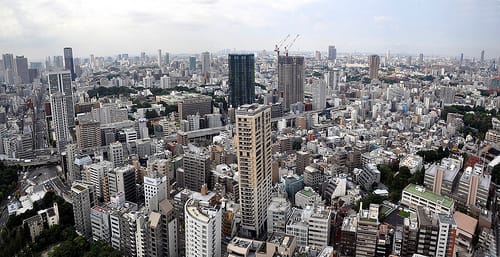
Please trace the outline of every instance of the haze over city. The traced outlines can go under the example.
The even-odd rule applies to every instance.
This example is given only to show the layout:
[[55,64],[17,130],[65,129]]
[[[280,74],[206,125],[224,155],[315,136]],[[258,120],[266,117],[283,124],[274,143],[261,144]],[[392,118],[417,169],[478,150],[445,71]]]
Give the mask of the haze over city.
[[353,52],[384,53],[389,49],[394,53],[458,56],[461,52],[467,57],[478,57],[481,50],[485,50],[487,58],[500,56],[498,44],[500,40],[500,0],[447,0],[437,1],[415,0],[404,1],[392,0],[375,1],[367,0],[344,1],[314,0],[235,1],[227,0],[166,1],[146,0],[139,3],[131,0],[119,1],[61,1],[13,1],[1,0],[0,19],[0,49],[28,56],[33,60],[42,60],[47,56],[57,54],[62,47],[70,45],[75,49],[75,56],[108,55],[123,53],[138,54],[143,51],[153,54],[159,47],[174,53],[196,53],[207,50],[213,52],[223,49],[250,50],[273,50],[274,44],[288,34],[301,34],[294,47],[295,51],[326,51],[326,44],[335,44],[341,53]]

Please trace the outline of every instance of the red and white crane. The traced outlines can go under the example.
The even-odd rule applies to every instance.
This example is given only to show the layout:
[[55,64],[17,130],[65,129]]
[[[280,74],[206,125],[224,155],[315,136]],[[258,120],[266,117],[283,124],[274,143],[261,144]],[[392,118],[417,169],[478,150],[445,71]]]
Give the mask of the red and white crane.
[[275,50],[274,50],[277,54],[279,57],[280,49],[282,46],[290,36],[290,34],[288,34],[284,39],[277,44],[275,46]]
[[298,33],[293,40],[286,46],[285,47],[285,56],[288,56],[288,50],[292,47],[296,40],[300,35]]

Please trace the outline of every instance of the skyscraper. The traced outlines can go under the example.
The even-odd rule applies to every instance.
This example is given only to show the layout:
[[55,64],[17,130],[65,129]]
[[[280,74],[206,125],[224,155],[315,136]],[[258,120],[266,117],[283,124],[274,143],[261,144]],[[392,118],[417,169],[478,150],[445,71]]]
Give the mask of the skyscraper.
[[73,207],[75,226],[76,231],[80,233],[87,238],[92,238],[91,209],[97,202],[97,198],[94,185],[87,183],[83,181],[75,181],[71,188],[71,195],[73,203]]
[[2,57],[3,62],[4,66],[4,74],[5,82],[7,82],[9,84],[13,84],[14,82],[14,58],[13,54],[3,54]]
[[271,146],[271,111],[270,107],[256,104],[250,105],[242,105],[236,112],[236,139],[239,177],[239,195],[241,207],[242,219],[242,228],[247,237],[258,238],[265,232],[267,209],[270,203],[271,197],[271,163],[272,159]]
[[286,111],[290,109],[290,105],[295,103],[304,101],[304,57],[300,56],[278,56],[278,89],[280,98],[282,98],[283,108]]
[[210,53],[208,52],[202,52],[201,55],[202,71],[202,75],[204,75],[209,72],[210,72]]
[[195,70],[196,68],[196,57],[194,56],[190,56],[189,59],[189,64],[190,70]]
[[423,65],[423,61],[424,57],[423,53],[420,53],[419,56],[419,65]]
[[380,57],[377,55],[371,55],[368,57],[369,69],[369,75],[370,79],[378,79],[378,71],[380,64]]
[[71,73],[68,71],[61,71],[49,73],[48,77],[49,89],[49,94],[52,95],[58,92],[62,94],[65,99],[66,106],[65,111],[66,111],[65,116],[67,120],[67,125],[72,129],[75,125],[74,116],[75,116],[73,100],[73,92],[71,82]]
[[229,54],[229,88],[230,92],[229,97],[229,104],[235,108],[242,105],[254,103],[255,97],[255,63],[253,54]]
[[162,65],[162,56],[161,49],[158,49],[158,54],[157,63],[160,68]]
[[331,61],[335,61],[336,59],[337,54],[336,47],[334,46],[329,46],[328,49],[328,60]]
[[64,66],[65,70],[70,71],[71,75],[71,80],[75,80],[76,76],[74,69],[73,56],[71,47],[65,47],[64,50]]
[[485,50],[483,50],[481,51],[480,62],[483,63],[484,63],[485,59]]
[[463,64],[464,57],[463,53],[461,53],[460,58],[460,66],[464,65]]
[[26,58],[23,56],[16,56],[15,63],[15,68],[14,66],[15,71],[15,75],[19,78],[19,82],[23,84],[31,83],[30,82],[29,77],[28,62],[27,58]]
[[166,52],[164,54],[164,60],[167,66],[171,65],[170,64],[169,54],[170,53]]
[[61,92],[57,92],[51,95],[50,98],[52,117],[53,125],[55,130],[56,140],[56,145],[59,152],[60,153],[64,151],[66,145],[72,141],[71,136],[68,129],[67,108],[66,98]]
[[5,69],[13,69],[14,67],[14,59],[13,54],[3,54],[2,57],[2,61],[3,59]]

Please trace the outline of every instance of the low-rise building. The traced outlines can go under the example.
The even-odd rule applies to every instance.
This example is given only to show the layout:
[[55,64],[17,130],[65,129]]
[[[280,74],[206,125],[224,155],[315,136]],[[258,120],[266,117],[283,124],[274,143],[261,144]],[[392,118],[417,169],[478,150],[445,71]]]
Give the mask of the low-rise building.
[[430,211],[434,213],[445,213],[449,214],[453,213],[454,209],[454,202],[451,198],[443,196],[438,195],[432,192],[428,191],[423,186],[413,185],[415,184],[410,184],[403,190],[402,194],[401,203],[415,210],[420,206],[429,208]]

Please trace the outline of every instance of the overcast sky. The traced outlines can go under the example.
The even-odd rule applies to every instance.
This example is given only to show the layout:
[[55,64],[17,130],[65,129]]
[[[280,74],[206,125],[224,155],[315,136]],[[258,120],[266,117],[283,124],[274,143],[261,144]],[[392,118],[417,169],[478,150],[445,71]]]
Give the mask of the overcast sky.
[[389,49],[394,53],[402,53],[457,56],[462,52],[468,57],[478,58],[482,49],[486,51],[486,58],[500,57],[500,0],[263,0],[110,0],[0,0],[0,52],[26,56],[32,60],[42,59],[46,56],[62,55],[64,46],[71,46],[75,57],[87,57],[91,54],[106,56],[121,53],[137,54],[143,51],[152,54],[159,49],[173,53],[195,53],[225,49],[250,50],[273,49],[274,45],[288,34],[301,34],[292,49],[299,50],[317,50],[326,51],[328,45],[336,45],[338,52],[349,52],[384,53]]

